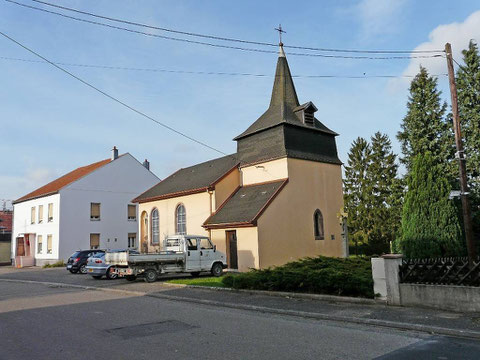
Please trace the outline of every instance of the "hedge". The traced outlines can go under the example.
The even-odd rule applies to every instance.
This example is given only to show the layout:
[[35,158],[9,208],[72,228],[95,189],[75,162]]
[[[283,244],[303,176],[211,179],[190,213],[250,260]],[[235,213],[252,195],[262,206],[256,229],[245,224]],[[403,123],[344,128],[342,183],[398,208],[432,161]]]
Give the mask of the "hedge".
[[238,274],[228,274],[221,280],[226,287],[241,289],[297,292],[374,298],[370,258],[361,257],[339,258],[333,258],[320,256],[315,258],[306,258],[277,267],[260,270],[253,269],[247,272]]

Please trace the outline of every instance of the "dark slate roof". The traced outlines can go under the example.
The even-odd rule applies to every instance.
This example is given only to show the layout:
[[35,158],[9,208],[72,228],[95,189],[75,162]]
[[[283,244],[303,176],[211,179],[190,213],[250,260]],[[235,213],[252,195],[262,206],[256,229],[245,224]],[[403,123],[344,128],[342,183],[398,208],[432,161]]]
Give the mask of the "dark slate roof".
[[241,187],[222,205],[218,211],[205,221],[204,227],[212,227],[216,225],[243,224],[254,224],[263,211],[265,209],[288,180],[284,180],[256,185],[250,185]]
[[324,125],[319,121],[315,119],[314,127],[306,125],[302,122],[299,114],[297,115],[293,110],[298,110],[300,106],[293,81],[288,64],[287,60],[283,52],[283,48],[281,48],[277,63],[274,83],[272,92],[270,105],[266,112],[241,134],[234,138],[235,141],[255,133],[285,123],[316,130],[334,135],[338,135]]
[[230,155],[212,160],[186,168],[181,169],[171,175],[137,197],[133,202],[141,202],[154,199],[167,197],[174,194],[207,188],[213,185],[224,175],[238,165],[238,161],[234,155]]

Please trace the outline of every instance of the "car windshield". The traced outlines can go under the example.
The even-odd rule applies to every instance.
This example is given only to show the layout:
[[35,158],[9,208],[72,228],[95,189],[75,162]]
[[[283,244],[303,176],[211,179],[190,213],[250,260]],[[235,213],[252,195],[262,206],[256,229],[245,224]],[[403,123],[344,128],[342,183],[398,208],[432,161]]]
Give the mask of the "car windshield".
[[80,255],[80,251],[78,251],[74,253],[71,255],[71,258],[74,258],[79,256]]
[[92,256],[94,258],[103,258],[105,255],[105,253],[98,253]]

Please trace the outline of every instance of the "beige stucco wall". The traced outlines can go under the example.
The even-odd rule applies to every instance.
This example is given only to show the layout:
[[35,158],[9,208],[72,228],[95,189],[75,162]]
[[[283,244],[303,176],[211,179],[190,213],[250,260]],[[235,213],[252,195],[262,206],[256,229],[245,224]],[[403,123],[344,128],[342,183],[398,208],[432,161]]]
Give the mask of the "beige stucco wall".
[[[175,211],[178,204],[183,203],[186,210],[186,226],[187,234],[203,235],[208,236],[209,232],[202,227],[203,222],[210,216],[210,195],[206,190],[205,192],[168,199],[139,204],[139,218],[145,210],[148,215],[148,224],[149,222],[148,236],[149,240],[148,251],[154,251],[160,247],[151,245],[151,212],[155,206],[159,211],[160,235],[160,242],[161,244],[165,236],[175,234]],[[139,229],[138,234],[141,234],[141,229],[142,221],[139,221]]]
[[[257,224],[258,228],[260,267],[263,268],[274,265],[279,265],[303,257],[321,255],[341,257],[346,255],[341,233],[342,230],[337,215],[343,206],[341,166],[296,159],[288,159],[288,173],[289,181],[283,189],[260,217]],[[315,240],[314,235],[313,214],[317,208],[321,210],[324,220],[325,240]],[[335,240],[331,240],[331,235],[335,235]]]
[[252,184],[259,183],[284,179],[288,177],[288,165],[287,158],[279,159],[258,164],[241,168],[242,185],[248,185]]
[[221,229],[211,229],[211,238],[213,243],[217,246],[217,250],[226,254],[226,230],[236,230],[237,240],[238,266],[240,271],[247,271],[251,268],[259,268],[258,243],[258,236],[257,227],[242,227],[244,228]]
[[213,211],[214,211],[236,190],[240,183],[240,174],[238,169],[235,169],[231,172],[215,185],[215,189],[214,193],[215,197],[215,203],[213,207]]

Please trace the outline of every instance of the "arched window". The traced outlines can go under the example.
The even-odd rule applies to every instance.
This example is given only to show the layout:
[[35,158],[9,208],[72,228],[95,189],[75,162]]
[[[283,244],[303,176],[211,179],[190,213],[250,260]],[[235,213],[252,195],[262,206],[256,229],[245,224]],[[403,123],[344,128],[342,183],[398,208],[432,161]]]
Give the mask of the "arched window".
[[151,232],[152,236],[151,240],[152,244],[157,245],[160,243],[159,221],[159,215],[158,208],[157,210],[156,208],[152,210],[151,217],[151,222],[152,230]]
[[314,213],[314,230],[315,240],[323,240],[324,238],[324,229],[323,216],[320,210],[316,209]]
[[186,234],[186,212],[185,207],[183,204],[179,204],[176,208],[176,212],[175,216],[176,220],[176,233],[182,235]]

